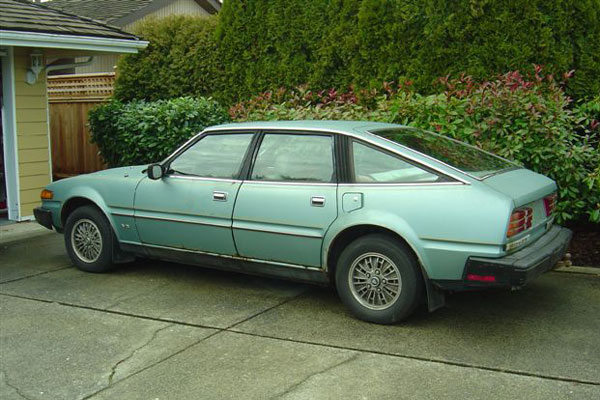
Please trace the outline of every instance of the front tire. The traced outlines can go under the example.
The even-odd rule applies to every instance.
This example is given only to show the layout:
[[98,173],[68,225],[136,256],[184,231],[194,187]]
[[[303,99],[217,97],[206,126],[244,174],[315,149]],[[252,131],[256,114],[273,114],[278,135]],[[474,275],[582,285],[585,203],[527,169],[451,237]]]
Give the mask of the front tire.
[[336,268],[335,280],[337,290],[342,301],[356,317],[365,321],[383,324],[391,324],[401,321],[410,315],[418,305],[422,297],[423,289],[423,283],[418,263],[412,252],[402,243],[388,236],[380,234],[373,234],[357,239],[344,249],[339,258]]
[[73,211],[68,217],[65,226],[64,236],[67,253],[75,266],[79,269],[88,272],[98,273],[108,271],[112,266],[113,235],[111,226],[105,216],[96,207],[90,206],[82,206]]

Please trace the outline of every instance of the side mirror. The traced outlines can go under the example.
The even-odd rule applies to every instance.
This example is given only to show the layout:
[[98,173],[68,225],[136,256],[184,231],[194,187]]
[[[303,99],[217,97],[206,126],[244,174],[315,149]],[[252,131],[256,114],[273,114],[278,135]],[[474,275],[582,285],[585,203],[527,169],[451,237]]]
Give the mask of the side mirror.
[[162,178],[164,174],[164,170],[161,164],[151,164],[147,169],[147,174],[149,178],[153,180],[157,180]]

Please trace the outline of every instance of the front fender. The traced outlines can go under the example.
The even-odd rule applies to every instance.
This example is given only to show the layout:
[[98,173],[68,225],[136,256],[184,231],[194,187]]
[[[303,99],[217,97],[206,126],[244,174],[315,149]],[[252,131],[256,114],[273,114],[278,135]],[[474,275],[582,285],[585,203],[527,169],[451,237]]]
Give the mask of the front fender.
[[[90,187],[80,186],[66,191],[60,210],[59,220],[62,224],[63,217],[65,210],[65,205],[71,200],[78,198],[86,199],[96,205],[103,213],[111,225],[115,233],[117,233],[119,229],[116,229],[115,223],[111,217],[110,209],[103,198],[97,190]],[[62,225],[61,228],[65,228]]]

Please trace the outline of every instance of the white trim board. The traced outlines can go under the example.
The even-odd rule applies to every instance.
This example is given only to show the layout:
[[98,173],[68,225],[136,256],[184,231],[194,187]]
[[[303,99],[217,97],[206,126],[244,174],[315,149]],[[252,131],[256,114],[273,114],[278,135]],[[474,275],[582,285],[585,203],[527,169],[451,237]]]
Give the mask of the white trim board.
[[5,179],[7,195],[7,201],[9,220],[21,221],[20,214],[19,169],[18,160],[16,126],[15,91],[14,52],[13,47],[9,47],[6,52],[6,56],[0,58],[2,66],[2,84],[3,94],[2,117],[2,127],[4,151]]

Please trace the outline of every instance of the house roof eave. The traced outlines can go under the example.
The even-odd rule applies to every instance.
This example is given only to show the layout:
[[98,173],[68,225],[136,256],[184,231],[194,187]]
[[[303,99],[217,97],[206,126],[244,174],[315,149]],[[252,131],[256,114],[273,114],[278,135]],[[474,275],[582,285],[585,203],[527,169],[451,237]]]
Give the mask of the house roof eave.
[[93,51],[115,53],[136,53],[147,46],[149,42],[141,40],[121,39],[71,35],[67,35],[43,33],[12,31],[6,31],[2,30],[0,33],[0,46],[30,47]]

